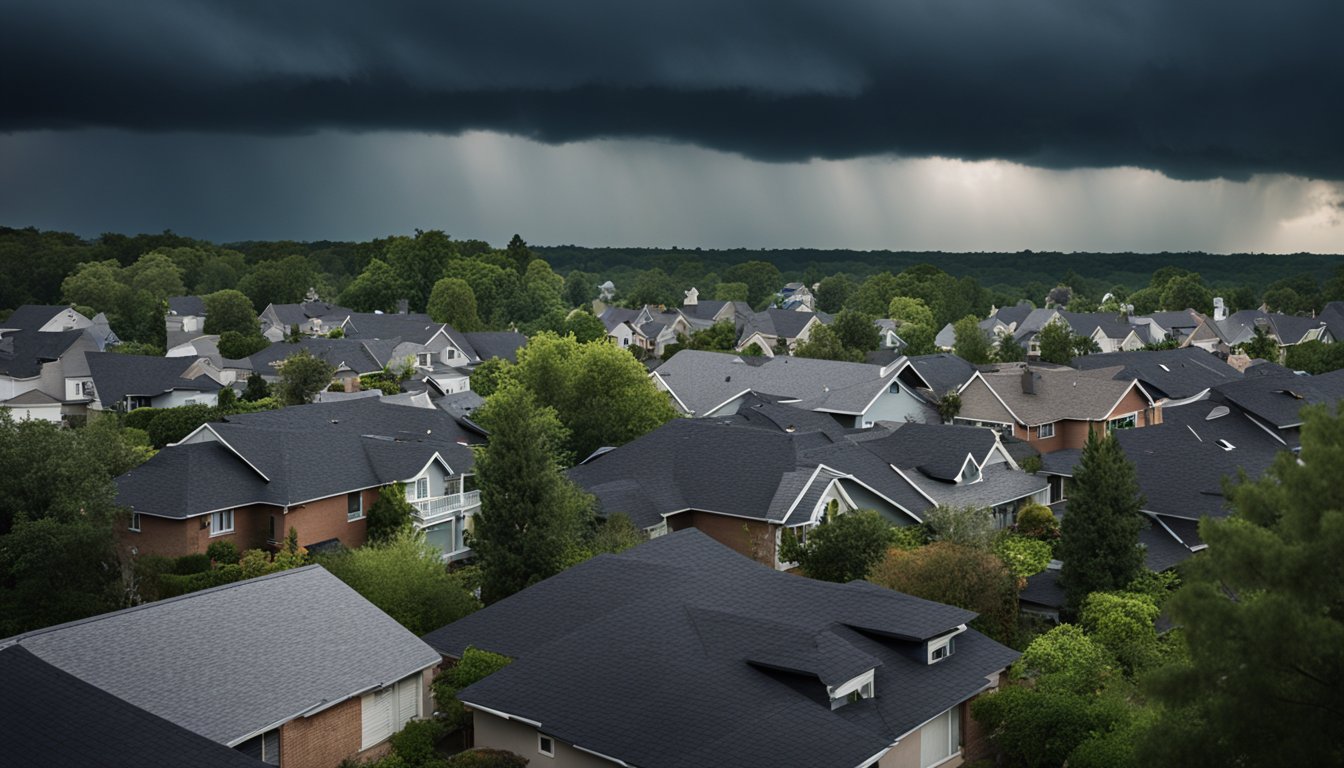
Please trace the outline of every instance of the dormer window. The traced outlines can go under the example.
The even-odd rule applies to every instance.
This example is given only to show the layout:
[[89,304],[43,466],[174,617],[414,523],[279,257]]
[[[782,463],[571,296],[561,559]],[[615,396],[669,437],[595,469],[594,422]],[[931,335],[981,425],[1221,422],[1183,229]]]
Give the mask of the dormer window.
[[955,652],[955,637],[966,630],[966,625],[961,625],[952,632],[930,640],[926,643],[927,664],[931,665],[945,660]]
[[875,696],[874,670],[869,670],[864,673],[838,686],[833,687],[828,690],[832,710],[863,699],[871,699]]

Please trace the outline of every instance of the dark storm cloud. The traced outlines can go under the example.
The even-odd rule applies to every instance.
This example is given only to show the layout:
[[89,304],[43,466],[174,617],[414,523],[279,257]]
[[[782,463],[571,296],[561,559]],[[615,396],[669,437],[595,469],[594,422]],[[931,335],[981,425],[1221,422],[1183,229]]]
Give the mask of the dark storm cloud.
[[138,130],[287,134],[322,130],[502,131],[553,144],[605,137],[661,138],[777,161],[883,154],[1005,159],[1048,168],[1139,166],[1180,178],[1244,177],[1281,171],[1315,178],[1344,179],[1344,44],[1344,4],[1334,0],[1290,0],[1272,3],[1225,0],[762,0],[673,2],[492,0],[472,2],[269,2],[10,0],[0,25],[0,131],[110,127]]

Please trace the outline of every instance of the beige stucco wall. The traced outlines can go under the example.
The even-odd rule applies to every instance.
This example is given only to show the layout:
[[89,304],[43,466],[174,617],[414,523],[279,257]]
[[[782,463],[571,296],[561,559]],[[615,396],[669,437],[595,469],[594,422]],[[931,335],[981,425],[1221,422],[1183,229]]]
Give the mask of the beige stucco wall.
[[555,756],[550,757],[538,752],[538,732],[532,727],[522,723],[505,719],[476,710],[473,714],[474,734],[474,746],[508,750],[529,760],[529,768],[611,768],[614,763],[576,749],[558,740],[554,740]]

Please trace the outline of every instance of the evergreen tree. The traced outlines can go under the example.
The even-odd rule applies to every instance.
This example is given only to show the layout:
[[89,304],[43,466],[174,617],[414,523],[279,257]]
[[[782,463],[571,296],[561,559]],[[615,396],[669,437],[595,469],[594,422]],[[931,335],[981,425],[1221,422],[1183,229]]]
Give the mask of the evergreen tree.
[[994,356],[996,361],[1001,363],[1026,361],[1027,352],[1023,345],[1010,333],[1005,331],[999,334],[998,341]]
[[1282,452],[1262,479],[1233,487],[1228,495],[1235,514],[1225,519],[1204,519],[1198,528],[1209,549],[1187,563],[1182,586],[1167,602],[1169,613],[1186,634],[1189,663],[1165,669],[1151,691],[1169,710],[1146,740],[1142,764],[1206,766],[1344,765],[1344,742],[1332,736],[1344,711],[1344,485],[1338,481],[1344,470],[1344,415],[1305,408],[1300,454]]
[[1124,455],[1115,437],[1091,432],[1074,475],[1067,511],[1062,524],[1059,554],[1063,564],[1060,581],[1066,593],[1070,609],[1076,611],[1092,592],[1121,590],[1143,570],[1143,554],[1137,539],[1144,521],[1139,511],[1141,502],[1134,466]]
[[529,390],[510,381],[495,392],[474,416],[490,433],[489,445],[477,451],[475,468],[481,496],[481,511],[477,514],[470,541],[481,568],[483,601],[495,602],[555,574],[582,557],[581,548],[593,514],[593,499],[561,474],[561,460],[567,435],[554,409],[541,405]]
[[968,315],[954,323],[955,343],[955,351],[956,355],[975,365],[986,364],[990,362],[990,346],[984,332],[979,326],[979,320],[973,315]]
[[400,484],[384,486],[380,491],[377,499],[370,508],[367,515],[367,538],[370,543],[381,543],[395,538],[401,531],[411,528],[414,509],[406,499],[406,492]]

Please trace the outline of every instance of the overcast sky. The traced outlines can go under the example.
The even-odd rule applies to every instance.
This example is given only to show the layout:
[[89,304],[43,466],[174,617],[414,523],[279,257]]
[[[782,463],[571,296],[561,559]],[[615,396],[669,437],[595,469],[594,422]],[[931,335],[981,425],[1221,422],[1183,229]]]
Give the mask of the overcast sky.
[[1271,4],[1220,0],[903,0],[618,2],[610,0],[373,3],[151,0],[128,4],[75,0],[9,0],[0,37],[0,224],[74,230],[83,234],[163,230],[213,239],[361,239],[428,227],[501,243],[516,231],[538,244],[812,247],[972,250],[1344,251],[1344,2],[1291,0]]

